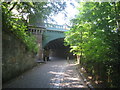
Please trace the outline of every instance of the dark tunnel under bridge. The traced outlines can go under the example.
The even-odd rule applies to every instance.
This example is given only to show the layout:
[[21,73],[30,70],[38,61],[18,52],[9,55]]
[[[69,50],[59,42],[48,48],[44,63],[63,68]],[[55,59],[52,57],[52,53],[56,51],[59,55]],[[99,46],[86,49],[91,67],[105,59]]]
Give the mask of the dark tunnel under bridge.
[[72,59],[74,58],[73,53],[70,53],[70,47],[69,46],[65,46],[64,43],[64,38],[60,38],[53,40],[48,43],[44,48],[44,50],[49,50],[50,51],[49,56],[52,57],[65,58],[65,60],[68,56],[71,60]]

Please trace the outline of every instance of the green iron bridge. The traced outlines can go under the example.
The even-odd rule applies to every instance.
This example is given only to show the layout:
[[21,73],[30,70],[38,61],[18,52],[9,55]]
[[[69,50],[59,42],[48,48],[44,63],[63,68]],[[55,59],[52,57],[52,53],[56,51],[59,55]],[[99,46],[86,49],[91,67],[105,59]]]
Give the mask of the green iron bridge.
[[50,49],[54,49],[59,48],[59,49],[63,48],[62,49],[64,48],[64,43],[63,45],[64,41],[63,43],[65,35],[64,31],[65,32],[67,31],[71,28],[69,26],[63,25],[59,25],[47,23],[45,23],[41,25],[39,24],[33,25],[29,25],[29,32],[33,34],[37,38],[37,42],[39,45],[39,50],[40,48],[39,52],[40,50],[39,57],[43,57],[40,55],[42,55],[43,49],[47,48]]
[[[42,48],[43,48],[50,42],[57,39],[64,38],[65,36],[64,32],[68,31],[70,28],[69,26],[63,25],[59,25],[47,23],[43,23],[45,24],[40,26],[29,25],[29,32],[33,34],[37,37],[39,43],[42,43]],[[41,39],[43,40],[40,40]]]

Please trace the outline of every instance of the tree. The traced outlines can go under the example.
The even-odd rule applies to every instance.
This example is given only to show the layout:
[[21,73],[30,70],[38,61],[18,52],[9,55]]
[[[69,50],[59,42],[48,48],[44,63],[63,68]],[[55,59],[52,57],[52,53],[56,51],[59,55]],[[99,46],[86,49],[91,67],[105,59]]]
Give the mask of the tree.
[[57,14],[65,9],[66,5],[66,3],[64,2],[53,2],[55,3],[51,2],[35,2],[34,4],[34,8],[32,8],[32,12],[31,12],[29,17],[30,19],[30,24],[33,24],[33,26],[36,22],[38,24],[39,22],[39,24],[43,23],[43,22],[48,20],[48,19],[52,21],[54,21],[54,19],[50,17],[52,16],[56,14]]
[[[88,71],[94,75],[99,75],[103,81],[109,83],[111,87],[119,87],[118,82],[118,75],[120,74],[116,73],[120,71],[120,70],[118,67],[120,63],[119,61],[120,57],[120,52],[118,51],[120,44],[120,37],[119,39],[120,31],[116,28],[118,28],[118,19],[116,19],[120,14],[119,15],[120,9],[119,11],[120,4],[119,2],[113,3],[115,2],[88,2],[84,3],[80,3],[81,8],[80,6],[79,10],[80,12],[75,19],[72,20],[73,24],[73,26],[70,31],[69,30],[66,34],[65,43],[66,41],[67,45],[70,45],[73,51],[74,50],[78,55],[81,51],[82,53],[82,59],[81,57],[82,62]],[[102,70],[100,69],[104,69],[104,73]],[[104,79],[105,76],[107,76],[108,77]],[[78,48],[73,48],[76,47]],[[117,76],[116,78],[114,77]]]

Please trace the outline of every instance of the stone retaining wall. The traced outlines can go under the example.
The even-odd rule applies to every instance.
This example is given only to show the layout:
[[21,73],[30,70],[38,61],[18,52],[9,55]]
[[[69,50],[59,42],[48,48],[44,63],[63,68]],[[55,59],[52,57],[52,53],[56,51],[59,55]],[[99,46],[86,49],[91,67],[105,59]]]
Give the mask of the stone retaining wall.
[[35,60],[35,54],[33,52],[29,52],[26,47],[25,44],[22,43],[21,40],[20,40],[13,35],[14,34],[3,32],[2,35],[2,81],[3,83],[19,75],[25,71],[31,68],[36,65]]

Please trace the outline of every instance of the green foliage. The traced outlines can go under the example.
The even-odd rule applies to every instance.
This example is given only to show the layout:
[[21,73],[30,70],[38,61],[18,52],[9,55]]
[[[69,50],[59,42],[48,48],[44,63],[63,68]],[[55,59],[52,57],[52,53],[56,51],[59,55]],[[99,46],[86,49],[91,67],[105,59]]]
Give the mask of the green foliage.
[[27,24],[22,21],[22,18],[16,18],[15,15],[11,14],[13,13],[9,11],[8,7],[9,5],[5,3],[2,3],[2,16],[3,24],[2,22],[3,31],[10,32],[12,33],[24,43],[25,43],[26,47],[27,45],[28,50],[35,52],[39,51],[38,50],[38,48],[35,37],[34,36],[27,33],[26,30],[28,29],[26,25],[24,24]]
[[[80,7],[79,9],[80,13],[79,14],[76,18],[72,20],[73,24],[73,25],[70,31],[66,32],[65,42],[66,44],[71,46],[71,50],[76,54],[81,54],[82,59],[81,60],[84,65],[90,72],[93,70],[96,72],[92,73],[92,74],[101,76],[101,79],[103,79],[103,81],[109,83],[110,85],[108,86],[113,87],[119,87],[118,83],[120,83],[117,79],[120,79],[119,77],[114,77],[119,75],[120,69],[119,67],[120,63],[119,58],[120,60],[120,52],[118,51],[120,48],[120,37],[119,39],[120,34],[120,30],[118,29],[119,27],[117,23],[119,23],[118,20],[118,16],[120,16],[120,12],[119,7],[120,9],[120,4],[118,1],[117,3],[113,2],[85,2],[84,3],[80,3]],[[105,69],[105,72],[101,72],[103,71],[99,69],[100,67],[103,69]],[[104,79],[103,75],[105,75],[108,77]],[[109,77],[109,81],[108,79]]]
[[57,14],[65,9],[66,5],[66,3],[64,2],[34,2],[33,4],[34,6],[31,11],[29,16],[31,19],[30,20],[30,24],[39,23],[41,23],[45,21],[46,19],[46,22],[48,18],[50,22],[51,19],[51,21],[55,21],[54,18],[52,18],[50,17],[56,14]]

